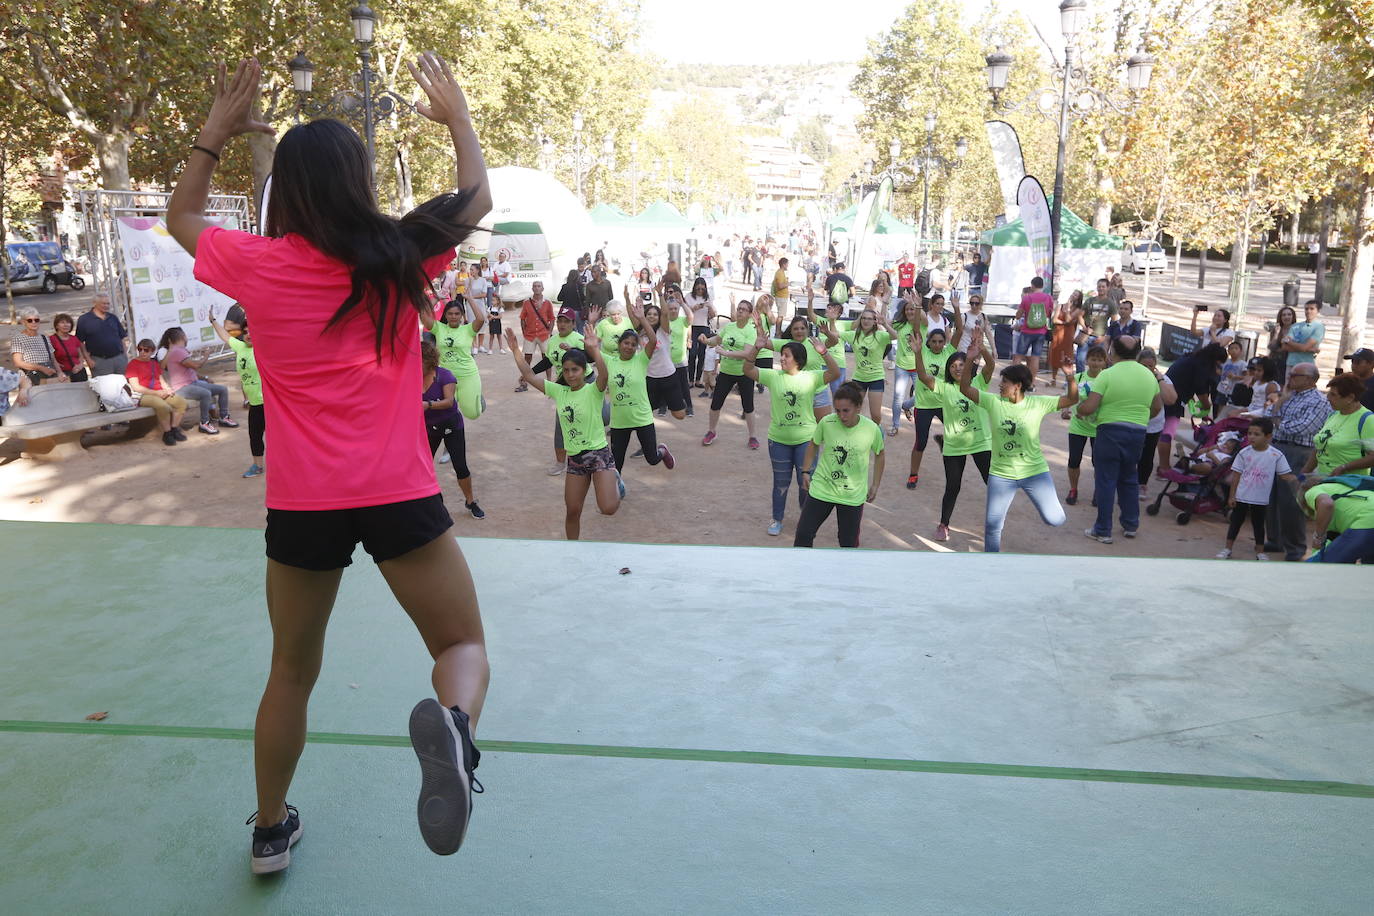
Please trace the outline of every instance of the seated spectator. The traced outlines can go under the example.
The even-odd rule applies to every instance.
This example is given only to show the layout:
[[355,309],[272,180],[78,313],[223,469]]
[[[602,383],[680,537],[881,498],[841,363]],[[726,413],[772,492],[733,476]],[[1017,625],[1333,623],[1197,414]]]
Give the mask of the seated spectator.
[[200,414],[199,429],[203,434],[215,435],[220,431],[211,418],[211,410],[216,408],[219,425],[235,429],[239,424],[231,418],[229,411],[229,390],[226,386],[214,383],[198,375],[198,371],[209,359],[203,352],[195,359],[187,348],[187,338],[182,328],[178,326],[165,331],[159,344],[159,350],[163,352],[161,363],[167,374],[171,390],[184,399],[197,401]]
[[23,325],[22,329],[12,337],[10,346],[12,361],[16,369],[25,373],[32,384],[38,385],[53,381],[65,382],[68,378],[58,365],[53,347],[46,336],[40,333],[39,326],[41,322],[38,311],[32,307],[25,307],[18,310],[18,316]]
[[[1107,335],[1113,340],[1121,336],[1130,336],[1139,339],[1143,337],[1145,328],[1143,323],[1133,317],[1134,304],[1130,299],[1121,299],[1117,307],[1117,316],[1108,324]],[[1109,289],[1109,295],[1113,291]]]
[[17,391],[13,406],[22,407],[27,405],[31,383],[25,373],[0,367],[0,423],[11,407],[10,392]]
[[48,339],[56,359],[58,367],[68,378],[72,382],[87,382],[90,376],[87,370],[86,358],[79,340],[74,336],[75,322],[69,314],[61,313],[53,318],[54,333]]
[[1374,564],[1374,491],[1349,485],[1351,478],[1332,478],[1306,490],[1303,507],[1314,520],[1312,543],[1317,552],[1309,558],[1309,562]]
[[130,388],[139,401],[139,406],[154,409],[159,427],[163,432],[162,439],[165,445],[173,445],[187,438],[178,427],[188,406],[186,401],[174,393],[163,380],[160,364],[153,358],[156,349],[152,340],[146,338],[138,342],[136,357],[128,362],[125,372]]

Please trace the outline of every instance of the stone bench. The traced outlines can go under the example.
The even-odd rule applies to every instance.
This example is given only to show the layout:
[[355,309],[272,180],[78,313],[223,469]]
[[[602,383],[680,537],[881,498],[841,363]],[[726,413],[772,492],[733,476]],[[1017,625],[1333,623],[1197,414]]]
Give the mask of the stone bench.
[[42,461],[58,461],[83,452],[82,437],[85,432],[116,423],[129,423],[129,438],[141,436],[156,428],[155,411],[141,407],[115,412],[101,411],[98,395],[85,383],[57,383],[30,388],[29,404],[23,407],[11,407],[0,426],[0,438],[17,438],[23,443],[23,456]]

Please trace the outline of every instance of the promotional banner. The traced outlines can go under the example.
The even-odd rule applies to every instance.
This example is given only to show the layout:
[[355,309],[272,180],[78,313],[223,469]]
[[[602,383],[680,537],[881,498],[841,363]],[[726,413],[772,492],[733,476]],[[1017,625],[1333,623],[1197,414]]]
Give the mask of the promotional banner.
[[[166,329],[179,325],[186,334],[189,348],[218,347],[219,342],[207,319],[212,306],[218,319],[223,317],[234,301],[193,278],[194,259],[168,233],[163,219],[155,217],[118,217],[117,224],[133,318],[130,332],[132,339],[150,338],[156,343]],[[237,229],[237,219],[224,222],[226,228]]]
[[1013,221],[1019,218],[1018,195],[1019,182],[1026,173],[1022,151],[1018,136],[1012,125],[1003,121],[990,121],[985,123],[1001,190],[1003,194],[1006,220]]
[[1029,246],[1034,274],[1045,279],[1047,288],[1053,288],[1054,283],[1051,264],[1051,219],[1049,205],[1042,186],[1036,178],[1027,175],[1020,180],[1016,196]]

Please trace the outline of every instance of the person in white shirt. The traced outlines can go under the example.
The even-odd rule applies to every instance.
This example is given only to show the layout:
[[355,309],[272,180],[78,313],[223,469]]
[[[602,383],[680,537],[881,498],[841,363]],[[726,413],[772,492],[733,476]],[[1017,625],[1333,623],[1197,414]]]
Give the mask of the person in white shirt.
[[503,287],[510,283],[513,273],[513,268],[508,259],[508,254],[503,250],[498,255],[498,262],[492,269],[493,292],[499,299]]
[[1290,484],[1296,484],[1297,479],[1283,453],[1272,446],[1274,423],[1269,417],[1259,417],[1252,420],[1247,430],[1248,445],[1239,452],[1232,463],[1229,478],[1230,493],[1227,504],[1232,511],[1225,548],[1216,555],[1219,559],[1230,559],[1235,540],[1246,518],[1250,518],[1254,536],[1256,560],[1266,561],[1270,558],[1264,553],[1266,512],[1275,478],[1281,478]]

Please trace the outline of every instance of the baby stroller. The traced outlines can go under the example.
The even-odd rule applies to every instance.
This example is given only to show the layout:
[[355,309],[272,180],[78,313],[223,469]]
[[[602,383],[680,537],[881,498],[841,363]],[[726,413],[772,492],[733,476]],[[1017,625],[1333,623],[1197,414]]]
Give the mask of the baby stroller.
[[1223,433],[1233,432],[1243,438],[1250,423],[1248,418],[1232,417],[1196,429],[1198,443],[1191,453],[1178,461],[1173,467],[1159,470],[1158,474],[1166,483],[1154,501],[1146,507],[1147,515],[1157,516],[1165,496],[1178,511],[1176,520],[1179,525],[1187,525],[1194,516],[1225,510],[1227,498],[1225,485],[1232,463],[1230,459],[1215,467],[1205,476],[1189,473],[1191,464],[1216,447]]

